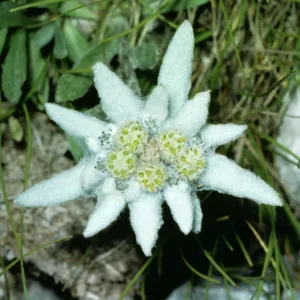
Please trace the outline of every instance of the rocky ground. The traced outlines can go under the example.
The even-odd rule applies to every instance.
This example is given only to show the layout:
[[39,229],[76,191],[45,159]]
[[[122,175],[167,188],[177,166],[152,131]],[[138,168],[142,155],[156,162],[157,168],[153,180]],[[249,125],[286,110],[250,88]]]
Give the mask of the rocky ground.
[[[85,199],[78,201],[72,202],[59,206],[44,208],[24,209],[24,253],[29,251],[45,243],[71,236],[69,240],[57,243],[40,250],[25,258],[25,269],[28,279],[29,291],[38,295],[30,300],[41,299],[41,295],[45,299],[58,299],[59,295],[65,299],[71,298],[86,300],[117,299],[126,286],[141,266],[143,262],[143,257],[136,246],[126,215],[121,220],[104,232],[98,235],[93,239],[84,239],[82,233],[89,215],[92,211],[94,206],[94,199]],[[44,113],[36,113],[32,116],[33,146],[29,185],[49,177],[56,173],[71,167],[74,163],[69,151],[69,146],[63,133],[58,127],[51,123]],[[17,144],[9,137],[8,130],[5,130],[2,149],[3,157],[3,169],[8,197],[16,224],[20,226],[20,209],[14,205],[13,200],[23,189],[26,154],[25,144]],[[0,256],[6,265],[18,255],[16,244],[7,215],[2,196],[0,202]],[[8,275],[11,295],[11,299],[20,299],[21,282],[19,265],[16,265]],[[0,300],[5,299],[5,284],[4,275],[0,279]],[[129,296],[137,293],[138,285],[128,292]],[[42,291],[46,294],[38,294]],[[55,291],[57,295],[51,291]]]

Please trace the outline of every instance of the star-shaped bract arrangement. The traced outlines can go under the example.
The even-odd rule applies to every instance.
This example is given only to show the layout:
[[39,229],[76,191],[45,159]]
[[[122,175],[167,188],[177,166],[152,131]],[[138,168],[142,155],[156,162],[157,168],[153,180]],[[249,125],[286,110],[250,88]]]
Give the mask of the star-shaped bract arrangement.
[[163,223],[161,203],[165,200],[182,233],[187,234],[192,231],[196,233],[201,231],[202,213],[199,200],[196,194],[197,186],[204,190],[213,190],[252,200],[258,203],[273,205],[281,205],[281,201],[277,193],[267,184],[253,173],[241,168],[225,156],[214,153],[217,147],[233,141],[243,133],[247,126],[231,124],[217,125],[206,124],[210,97],[210,91],[197,93],[192,100],[187,101],[191,85],[191,77],[194,40],[192,27],[186,20],[178,29],[171,41],[163,60],[158,79],[158,83],[145,102],[138,98],[120,78],[101,62],[93,66],[95,85],[101,100],[102,107],[111,123],[105,122],[76,111],[53,104],[46,104],[46,110],[49,117],[68,133],[85,144],[85,154],[82,160],[73,168],[33,186],[17,197],[16,203],[23,206],[37,207],[54,205],[91,195],[96,196],[97,204],[88,221],[84,236],[89,237],[104,229],[117,219],[127,204],[130,211],[130,220],[137,240],[146,256],[150,256],[157,239],[159,229]]

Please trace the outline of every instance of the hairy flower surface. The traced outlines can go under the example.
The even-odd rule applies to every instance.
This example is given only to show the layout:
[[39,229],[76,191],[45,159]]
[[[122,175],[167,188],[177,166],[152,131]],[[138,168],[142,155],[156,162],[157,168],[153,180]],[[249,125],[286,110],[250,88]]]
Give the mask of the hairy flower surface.
[[190,79],[191,75],[194,40],[192,27],[187,20],[179,28],[171,41],[163,60],[158,79],[158,83],[145,102],[140,99],[107,67],[100,62],[93,66],[94,82],[100,98],[102,107],[110,122],[105,122],[76,111],[64,108],[54,104],[46,104],[46,111],[50,118],[69,134],[85,142],[85,155],[78,165],[51,178],[35,185],[17,197],[16,203],[23,206],[46,206],[59,204],[93,194],[97,199],[97,204],[84,232],[84,237],[90,237],[106,227],[116,220],[127,204],[130,211],[130,219],[138,242],[147,256],[151,255],[152,249],[157,239],[158,231],[163,223],[161,204],[166,201],[176,222],[183,233],[187,234],[192,231],[197,233],[201,231],[202,213],[196,191],[199,186],[204,190],[208,189],[250,199],[259,203],[274,205],[281,205],[281,200],[273,189],[253,173],[241,168],[225,156],[214,153],[217,147],[233,141],[243,133],[247,126],[231,124],[217,125],[206,124],[210,97],[210,91],[197,93],[192,100],[187,101],[191,83]]

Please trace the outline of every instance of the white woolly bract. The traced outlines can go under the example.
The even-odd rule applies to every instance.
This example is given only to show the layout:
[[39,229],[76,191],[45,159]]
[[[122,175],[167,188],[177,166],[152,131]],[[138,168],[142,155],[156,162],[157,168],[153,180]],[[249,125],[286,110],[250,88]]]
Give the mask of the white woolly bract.
[[167,128],[172,128],[181,129],[184,135],[188,138],[190,138],[197,134],[202,126],[206,123],[208,112],[208,106],[210,99],[210,91],[202,92],[195,95],[193,99],[186,102],[181,108],[175,116],[167,121],[164,127]]
[[193,227],[192,229],[194,233],[198,233],[201,231],[202,225],[203,214],[202,211],[200,204],[200,202],[197,196],[196,195],[192,195],[193,210],[194,211],[193,220]]
[[134,177],[130,179],[128,183],[128,186],[124,192],[125,197],[127,202],[135,201],[141,197],[143,191],[142,190],[141,186],[137,181],[135,177]]
[[117,219],[121,212],[124,208],[126,203],[124,197],[121,192],[116,190],[109,194],[99,195],[99,199],[94,211],[89,218],[86,228],[83,234],[86,238],[94,235],[107,227],[113,222]]
[[173,218],[176,222],[183,233],[187,234],[191,231],[193,223],[193,204],[191,198],[191,192],[188,183],[181,181],[179,184],[171,186],[166,187],[164,191],[165,200],[170,208]]
[[95,157],[89,156],[86,160],[85,166],[82,173],[81,182],[82,187],[86,190],[90,190],[94,188],[95,188],[104,177],[107,176],[107,172],[98,170],[96,167],[97,163],[100,159],[104,159],[105,157],[104,152],[103,154],[99,154]]
[[47,103],[45,106],[46,111],[51,120],[55,122],[65,131],[70,135],[82,138],[86,138],[97,135],[100,132],[106,128],[106,123],[92,117],[90,117],[84,114],[74,110],[65,108],[61,106],[54,104]]
[[142,114],[142,118],[152,118],[156,120],[160,124],[164,122],[168,115],[168,94],[166,90],[163,86],[156,86],[148,98],[143,111]]
[[208,157],[205,173],[201,179],[201,183],[204,185],[202,189],[208,189],[244,198],[250,199],[260,204],[266,204],[278,206],[282,205],[279,195],[264,181],[253,173],[240,167],[231,160],[222,155],[215,154]]
[[150,256],[158,236],[158,231],[163,223],[162,216],[162,210],[161,206],[162,200],[162,195],[159,193],[143,193],[140,198],[135,201],[129,203],[130,215],[130,221],[136,236],[137,242],[141,247],[143,251],[146,256]]
[[209,125],[204,126],[201,130],[200,134],[205,148],[215,148],[221,145],[224,145],[233,141],[239,137],[247,128],[247,126],[245,125],[238,125],[230,123],[227,124]]
[[136,95],[132,91],[115,73],[111,71],[108,67],[101,63],[98,63],[93,66],[94,76],[94,83],[97,90],[98,94],[101,99],[101,104],[102,108],[109,118],[114,122],[118,124],[123,122],[127,120],[135,120],[139,117],[142,107],[142,103]]
[[[293,153],[299,156],[300,152],[300,138],[299,134],[300,122],[299,115],[300,117],[300,88],[298,87],[295,91],[291,91],[285,96],[284,101],[285,103],[289,103],[288,107],[283,117],[282,123],[279,129],[279,134],[277,140],[279,143],[288,149]],[[291,200],[295,203],[294,207],[299,215],[300,208],[299,206],[300,200],[300,171],[297,165],[299,161],[291,154],[284,150],[276,146],[276,152],[278,151],[280,155],[276,155],[276,164],[278,168],[280,177],[288,189]]]
[[18,205],[29,207],[33,207],[50,206],[59,204],[82,197],[85,193],[81,185],[81,177],[83,169],[86,164],[86,159],[83,159],[79,164],[72,168],[68,170],[62,172],[48,179],[34,185],[25,191],[16,198],[15,203]]
[[177,30],[170,43],[162,62],[158,79],[158,84],[165,86],[170,96],[170,114],[171,116],[175,114],[188,98],[188,94],[190,90],[191,84],[192,63],[194,42],[193,30],[191,24],[186,20]]

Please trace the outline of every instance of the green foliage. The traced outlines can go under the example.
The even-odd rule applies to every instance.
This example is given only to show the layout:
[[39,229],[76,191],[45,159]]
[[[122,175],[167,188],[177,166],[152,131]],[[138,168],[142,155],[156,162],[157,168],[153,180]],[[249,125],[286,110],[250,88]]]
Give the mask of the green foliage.
[[18,30],[12,36],[10,41],[9,50],[4,62],[2,76],[2,86],[5,97],[12,103],[17,103],[21,96],[23,83],[25,82],[27,75],[27,59],[26,36],[26,30]]
[[76,62],[80,60],[88,49],[89,49],[89,44],[85,36],[69,21],[65,21],[63,28],[64,36],[65,36],[66,46],[68,54],[68,57],[74,62]]
[[12,116],[10,117],[9,117],[8,121],[10,132],[13,138],[16,142],[20,142],[23,139],[24,133],[23,129],[19,121],[19,120]]
[[8,30],[7,28],[0,28],[0,56],[2,51],[2,50],[5,44],[7,34]]
[[16,27],[21,26],[23,27],[33,23],[34,22],[27,17],[21,12],[10,13],[10,10],[16,7],[18,5],[12,1],[3,1],[5,2],[0,2],[0,28],[5,27]]
[[130,61],[133,67],[142,70],[154,69],[157,65],[160,59],[160,52],[157,45],[153,42],[149,42],[151,43],[145,43],[136,47],[132,49],[130,56]]
[[[55,98],[56,102],[60,103],[62,102],[73,101],[85,95],[94,82],[91,75],[91,68],[94,63],[101,61],[107,64],[118,51],[118,41],[113,41],[105,44],[97,44],[91,47],[86,53],[78,62],[74,64],[72,70],[76,73],[76,69],[80,71],[76,74],[63,74],[58,81]],[[86,74],[83,75],[79,74],[82,72]]]

